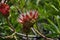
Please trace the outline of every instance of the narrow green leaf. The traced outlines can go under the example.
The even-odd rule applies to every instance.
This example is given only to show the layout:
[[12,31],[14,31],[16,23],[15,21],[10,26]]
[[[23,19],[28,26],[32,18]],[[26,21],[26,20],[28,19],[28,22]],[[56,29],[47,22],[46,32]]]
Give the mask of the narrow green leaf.
[[57,26],[49,19],[47,19],[49,23],[53,26],[58,33],[60,33],[60,32]]
[[58,28],[60,31],[60,24],[58,16],[55,16],[56,22],[57,20]]

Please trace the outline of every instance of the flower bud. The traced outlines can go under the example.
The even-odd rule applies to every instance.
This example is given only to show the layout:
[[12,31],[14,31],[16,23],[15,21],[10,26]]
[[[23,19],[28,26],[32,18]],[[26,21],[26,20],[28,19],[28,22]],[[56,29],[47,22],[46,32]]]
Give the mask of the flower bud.
[[0,12],[1,12],[3,16],[8,17],[9,15],[9,10],[10,8],[8,4],[2,3],[0,5]]
[[20,14],[19,19],[18,17],[18,22],[22,24],[23,24],[23,31],[24,33],[28,33],[31,27],[33,27],[33,25],[38,17],[38,12],[36,11],[31,11],[33,10],[30,11],[23,14]]

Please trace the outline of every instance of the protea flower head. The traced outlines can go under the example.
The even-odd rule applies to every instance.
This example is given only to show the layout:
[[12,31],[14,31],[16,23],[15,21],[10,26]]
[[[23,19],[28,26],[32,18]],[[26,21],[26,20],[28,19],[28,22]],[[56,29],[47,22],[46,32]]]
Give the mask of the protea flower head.
[[20,14],[19,19],[18,17],[18,22],[22,24],[23,24],[23,30],[25,33],[29,32],[28,29],[29,31],[32,26],[33,28],[33,25],[38,17],[38,12],[36,10],[32,10],[23,14]]
[[8,4],[4,3],[0,3],[0,12],[1,12],[3,16],[8,16],[9,14],[9,10],[10,8]]

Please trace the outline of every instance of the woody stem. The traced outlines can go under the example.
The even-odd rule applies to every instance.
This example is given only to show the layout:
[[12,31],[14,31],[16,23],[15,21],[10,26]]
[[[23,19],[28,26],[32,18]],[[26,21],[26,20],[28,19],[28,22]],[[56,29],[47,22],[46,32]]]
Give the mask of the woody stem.
[[7,24],[8,22],[9,27],[11,30],[11,31],[15,32],[15,30],[11,23],[10,22],[8,18],[6,18]]
[[27,39],[25,40],[28,40],[28,35],[27,33],[26,36]]
[[35,31],[36,32],[42,37],[47,40],[54,40],[50,38],[48,38],[46,36],[41,33],[36,29],[32,27]]

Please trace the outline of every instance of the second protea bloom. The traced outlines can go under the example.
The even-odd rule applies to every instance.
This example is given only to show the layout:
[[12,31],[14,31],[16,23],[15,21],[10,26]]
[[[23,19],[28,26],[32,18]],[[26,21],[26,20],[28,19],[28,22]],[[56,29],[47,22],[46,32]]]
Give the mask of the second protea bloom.
[[8,4],[4,3],[0,3],[0,12],[1,12],[3,16],[8,16],[9,14],[9,10],[10,8]]
[[31,27],[33,27],[33,25],[36,21],[36,20],[38,17],[38,12],[35,10],[31,10],[31,11],[24,13],[20,14],[19,19],[18,17],[18,22],[22,24],[23,24],[23,29],[24,33],[28,33]]

